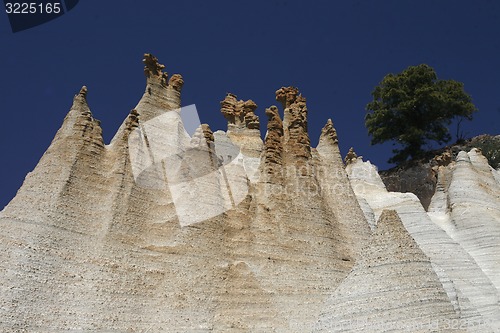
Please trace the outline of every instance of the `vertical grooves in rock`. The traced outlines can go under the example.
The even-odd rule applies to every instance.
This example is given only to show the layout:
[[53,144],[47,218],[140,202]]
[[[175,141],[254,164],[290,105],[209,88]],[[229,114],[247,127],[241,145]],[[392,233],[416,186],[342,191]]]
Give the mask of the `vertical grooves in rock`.
[[450,216],[454,227],[450,232],[450,236],[461,244],[471,255],[489,278],[498,290],[500,289],[500,187],[493,175],[486,159],[479,150],[473,149],[468,153],[462,151],[458,154],[456,165],[452,172],[452,176],[448,191],[449,198],[452,203]]
[[267,182],[277,184],[281,184],[283,180],[282,178],[283,158],[283,123],[279,115],[279,112],[276,106],[272,106],[266,109],[265,112],[268,118],[267,129],[264,146],[264,152],[262,164],[263,164],[262,177],[264,177],[264,182]]
[[307,112],[306,99],[299,92],[297,88],[293,87],[283,87],[276,91],[276,100],[282,104],[284,111],[284,118],[283,122],[284,130],[284,143],[286,158],[294,161],[297,167],[303,169],[304,172],[309,172],[309,168],[306,166],[308,161],[311,157],[311,153],[310,140],[308,135],[307,122]]
[[355,258],[360,255],[360,250],[368,239],[370,234],[369,225],[366,220],[349,181],[340,152],[338,145],[338,136],[331,119],[329,119],[322,130],[316,150],[319,156],[317,160],[316,174],[318,178],[319,185],[325,201],[335,216],[339,227],[342,232],[343,238],[350,253],[348,254],[351,258]]
[[[424,252],[431,259],[433,266],[440,270],[438,275],[453,304],[459,304],[459,315],[465,323],[480,322],[481,326],[471,327],[486,332],[496,332],[500,327],[497,319],[500,315],[499,297],[498,292],[490,279],[473,257],[473,254],[468,252],[464,242],[456,238],[454,229],[452,216],[446,216],[446,221],[437,221],[435,212],[426,213],[417,197],[413,194],[409,193],[387,192],[375,167],[368,162],[363,162],[360,157],[346,167],[350,180],[357,196],[367,201],[369,207],[376,215],[380,215],[383,209],[396,209],[406,228]],[[459,179],[466,180],[462,175],[454,175],[456,185],[460,184]],[[469,221],[476,220],[481,221],[481,215],[476,212]],[[456,202],[456,198],[448,194],[451,205]],[[449,164],[450,172],[454,172],[455,165]],[[474,196],[467,195],[471,200],[475,200]],[[451,190],[451,186],[445,185],[447,187]]]
[[376,231],[363,251],[364,255],[358,262],[348,276],[334,293],[326,306],[327,310],[317,323],[317,332],[382,332],[391,331],[391,324],[394,331],[405,331],[414,326],[413,331],[431,332],[432,328],[441,331],[450,320],[458,320],[458,316],[455,312],[437,276],[434,272],[429,258],[423,253],[404,227],[396,212],[384,209],[379,219]]
[[[95,203],[91,202],[91,198],[87,198],[86,187],[90,186],[99,190],[106,190],[98,184],[86,184],[89,173],[98,177],[102,177],[102,160],[105,150],[102,137],[102,132],[99,121],[93,118],[86,100],[87,88],[83,87],[75,97],[71,109],[65,118],[63,123],[49,147],[37,166],[27,177],[23,185],[16,196],[4,210],[4,216],[11,216],[32,221],[48,223],[48,216],[56,225],[73,230],[78,230],[77,220],[81,217],[90,222],[91,218],[87,218],[92,212],[91,208]],[[60,205],[65,203],[72,211],[65,214],[66,221],[61,221]],[[29,211],[25,210],[23,202],[30,202],[31,207]],[[77,204],[75,196],[81,196],[86,199],[82,200]],[[71,193],[67,191],[76,191]]]
[[[486,239],[493,260],[478,256],[478,266],[461,246],[433,224],[412,195],[388,193],[376,171],[350,151],[347,172],[340,156],[337,133],[330,119],[323,128],[318,146],[312,149],[307,131],[307,100],[293,87],[279,88],[275,97],[284,107],[283,122],[275,105],[265,110],[268,120],[265,142],[260,138],[257,105],[251,100],[244,101],[229,93],[221,103],[221,112],[228,121],[227,132],[213,131],[203,123],[191,137],[186,134],[180,111],[183,80],[177,73],[169,77],[154,55],[144,54],[145,94],[121,125],[109,146],[103,143],[99,121],[94,119],[86,102],[87,89],[83,87],[46,153],[0,218],[0,331],[13,332],[49,331],[124,332],[292,332],[331,331],[331,325],[355,318],[369,320],[362,330],[374,331],[370,323],[407,322],[417,319],[496,318],[499,302],[490,279],[495,270],[478,268],[495,261],[493,238]],[[467,225],[456,217],[465,201],[456,177],[468,176],[473,188],[492,183],[480,157],[472,154],[468,165],[459,162],[448,193],[458,229]],[[372,235],[352,187],[370,218],[382,215]],[[492,200],[495,194],[485,190],[477,198]],[[496,214],[496,202],[490,201],[488,213]],[[397,208],[403,223],[394,211],[382,211],[389,207]],[[464,243],[473,252],[478,242]],[[495,231],[492,223],[482,231]],[[467,285],[476,282],[480,289]]]

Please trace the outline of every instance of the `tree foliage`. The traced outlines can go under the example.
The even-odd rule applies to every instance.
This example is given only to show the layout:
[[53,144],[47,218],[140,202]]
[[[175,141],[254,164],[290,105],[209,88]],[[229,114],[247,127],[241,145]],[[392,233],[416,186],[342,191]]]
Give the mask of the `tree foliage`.
[[417,157],[423,152],[422,146],[430,141],[434,141],[440,144],[451,141],[451,137],[448,128],[454,118],[460,118],[464,117],[471,120],[473,112],[477,111],[470,96],[464,90],[463,83],[452,80],[439,80],[433,68],[425,64],[411,66],[398,74],[387,74],[372,93],[373,101],[367,104],[366,109],[365,124],[372,138],[371,143],[376,144],[390,141],[402,148],[392,150],[395,155],[388,161],[399,163],[411,158]]

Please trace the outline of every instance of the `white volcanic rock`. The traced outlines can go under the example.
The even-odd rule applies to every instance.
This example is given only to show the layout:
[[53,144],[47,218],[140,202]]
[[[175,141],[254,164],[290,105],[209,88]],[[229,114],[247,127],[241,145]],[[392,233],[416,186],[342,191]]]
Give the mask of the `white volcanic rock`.
[[447,322],[459,319],[433,268],[430,259],[424,254],[402,224],[396,212],[392,210],[383,210],[371,240],[363,250],[363,257],[358,261],[349,275],[335,291],[326,305],[327,310],[318,322],[317,331],[324,332],[383,332],[392,331],[431,332],[435,331],[446,332],[463,332],[464,330],[446,329]]
[[[413,237],[421,249],[429,258],[447,293],[461,320],[469,331],[498,331],[500,324],[500,313],[499,294],[488,274],[476,261],[463,244],[450,237],[442,227],[446,224],[447,217],[440,215],[436,216],[434,212],[426,213],[417,197],[410,193],[387,192],[374,166],[367,162],[357,159],[346,167],[354,190],[357,196],[368,203],[369,208],[365,206],[365,215],[369,214],[370,208],[377,217],[386,209],[392,209],[396,210],[409,234]],[[438,181],[438,189],[431,203],[430,210],[443,204],[438,204],[439,200],[443,200],[441,181],[449,174],[443,170],[440,170],[440,181]],[[469,323],[480,322],[486,324],[478,327]],[[440,220],[434,223],[431,219],[430,215],[435,220]]]
[[[5,208],[0,219],[0,332],[66,332],[72,330],[90,332],[193,332],[222,331],[303,332],[312,329],[328,297],[347,275],[357,258],[353,244],[364,244],[369,236],[368,228],[361,214],[348,226],[348,217],[357,213],[333,214],[343,205],[359,208],[354,197],[334,199],[331,193],[318,191],[320,179],[313,171],[323,160],[318,156],[306,155],[309,149],[306,123],[292,121],[282,142],[283,160],[273,161],[263,152],[274,149],[270,142],[264,145],[256,128],[259,119],[253,114],[254,104],[244,102],[242,120],[224,132],[213,133],[203,124],[192,137],[187,136],[179,116],[181,77],[173,76],[169,81],[154,57],[145,55],[146,91],[136,108],[132,110],[109,145],[103,145],[99,123],[92,116],[85,100],[86,89],[76,96],[71,110],[51,145],[33,172],[28,175],[16,198]],[[272,184],[261,180],[265,164],[281,162],[276,170],[282,181]],[[304,115],[305,99],[296,94],[288,107],[296,116]],[[344,185],[348,183],[343,166],[326,163],[331,172],[344,173]],[[339,154],[335,147],[324,147],[321,154]],[[303,154],[299,158],[294,155],[299,149]]]
[[429,208],[429,214],[435,223],[439,225],[470,254],[500,292],[500,184],[497,177],[497,171],[490,167],[485,157],[477,149],[473,149],[468,153],[460,151],[456,162],[445,168],[440,166],[438,182],[438,188]]
[[[283,121],[275,105],[265,110],[269,119],[264,143],[261,138],[255,102],[238,100],[230,93],[221,103],[221,111],[228,121],[228,131],[213,131],[203,123],[190,136],[186,130],[180,98],[183,81],[180,75],[167,76],[155,57],[145,54],[146,91],[137,105],[128,115],[108,146],[103,143],[99,122],[92,115],[86,101],[87,88],[82,88],[52,143],[9,205],[0,214],[0,332],[294,332],[331,331],[331,323],[346,322],[353,316],[381,325],[380,332],[392,331],[384,323],[416,324],[431,320],[442,326],[455,320],[488,320],[500,318],[494,278],[498,249],[495,240],[497,174],[487,171],[479,157],[471,155],[469,164],[457,163],[457,171],[436,198],[436,212],[442,215],[442,225],[456,221],[453,238],[433,223],[413,195],[387,192],[373,167],[352,157],[346,171],[339,152],[336,132],[330,120],[323,129],[318,146],[312,149],[307,130],[307,104],[296,88],[284,87],[276,91],[276,99],[283,104]],[[467,224],[456,216],[468,202],[462,189],[473,186],[483,204],[478,212],[494,214],[476,222],[474,232],[466,231]],[[467,329],[478,332],[494,331],[494,324]],[[490,231],[483,253],[477,243]],[[459,181],[463,176],[470,181],[464,188]],[[381,213],[385,209],[395,209],[402,221],[393,212]],[[359,326],[369,332],[375,326]],[[442,203],[444,197],[452,206]]]

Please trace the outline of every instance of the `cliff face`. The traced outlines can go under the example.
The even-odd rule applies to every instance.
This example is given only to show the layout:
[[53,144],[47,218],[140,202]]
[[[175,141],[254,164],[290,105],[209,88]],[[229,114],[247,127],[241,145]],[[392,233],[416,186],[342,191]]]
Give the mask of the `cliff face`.
[[[87,104],[85,86],[75,98],[72,107],[48,149],[9,205],[0,214],[0,332],[209,332],[229,332],[380,331],[391,330],[382,324],[389,321],[412,325],[427,320],[442,326],[451,320],[467,318],[483,321],[498,317],[498,261],[496,201],[480,212],[493,214],[483,232],[468,233],[466,221],[441,203],[443,195],[452,198],[451,205],[467,206],[460,175],[435,196],[435,216],[428,216],[414,196],[387,193],[376,171],[373,177],[357,177],[354,168],[372,170],[352,155],[346,171],[339,152],[337,134],[330,119],[323,128],[317,148],[311,147],[307,129],[307,102],[294,86],[276,90],[276,98],[282,105],[283,119],[277,106],[266,108],[268,120],[265,140],[260,138],[260,119],[255,115],[256,103],[228,94],[221,103],[221,112],[228,121],[227,131],[214,131],[203,123],[190,136],[185,129],[187,107],[180,110],[183,80],[179,74],[169,77],[153,55],[145,54],[146,93],[124,121],[109,145],[103,143],[99,121],[94,119]],[[479,157],[474,157],[478,176],[470,182],[498,187],[498,174],[490,177]],[[458,222],[454,235],[434,223],[444,217]],[[491,232],[486,252],[480,251],[479,240]],[[350,317],[362,318],[364,323],[350,329]],[[488,200],[497,200],[493,191],[481,194]],[[434,327],[424,323],[420,331],[432,331]],[[496,330],[489,323],[482,332]],[[439,247],[442,241],[446,247],[444,253]]]

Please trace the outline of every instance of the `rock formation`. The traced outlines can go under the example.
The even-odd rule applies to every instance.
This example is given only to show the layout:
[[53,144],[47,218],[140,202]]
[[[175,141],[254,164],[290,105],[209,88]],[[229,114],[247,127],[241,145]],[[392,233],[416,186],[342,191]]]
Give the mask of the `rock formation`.
[[426,211],[436,190],[438,173],[438,167],[447,165],[456,159],[457,155],[462,151],[468,152],[475,148],[482,150],[482,155],[487,158],[489,165],[496,169],[500,167],[500,135],[482,135],[436,150],[425,153],[423,157],[410,161],[404,163],[391,169],[380,172],[383,181],[389,191],[398,192],[410,192],[417,195]]
[[363,250],[363,255],[343,282],[333,293],[318,324],[318,331],[329,332],[343,330],[357,332],[416,331],[429,331],[433,328],[437,331],[462,332],[466,330],[444,329],[447,322],[459,319],[433,268],[430,260],[422,251],[414,240],[408,233],[394,210],[384,210],[378,220],[376,229],[370,241]]
[[[447,331],[447,326],[459,321],[480,323],[460,331],[498,332],[499,304],[499,232],[498,172],[487,168],[479,152],[459,155],[458,161],[439,167],[438,187],[427,214],[414,194],[388,193],[375,168],[350,151],[346,168],[339,153],[337,133],[330,119],[323,128],[317,148],[311,148],[307,127],[307,102],[295,87],[280,88],[275,97],[283,105],[283,119],[277,106],[264,109],[268,119],[265,140],[261,139],[256,103],[228,94],[221,103],[221,112],[228,121],[227,131],[212,131],[207,124],[201,124],[191,137],[184,128],[181,106],[182,76],[175,74],[169,77],[154,55],[144,55],[146,91],[107,146],[103,141],[99,121],[93,118],[86,100],[87,88],[83,87],[51,144],[9,205],[0,214],[0,332],[312,332],[409,330],[422,332]],[[475,192],[474,199],[467,196],[468,188]]]
[[[265,139],[265,143],[263,160],[264,170],[264,177],[269,177],[270,178],[275,175],[278,177],[283,165],[283,136],[284,132],[283,127],[283,123],[280,117],[279,112],[276,106],[272,106],[264,111],[268,117],[267,130]],[[279,183],[283,180],[279,178],[275,182]]]
[[259,117],[256,116],[254,112],[258,106],[251,100],[244,101],[240,100],[238,101],[236,95],[229,93],[221,103],[221,112],[228,121],[228,128],[235,128],[242,129],[240,128],[256,129],[258,130],[260,128]]
[[355,152],[353,147],[351,147],[348,152],[345,158],[344,159],[344,163],[347,165],[353,163],[357,160],[358,157],[356,153]]
[[283,121],[284,131],[284,140],[288,149],[285,150],[290,157],[298,163],[299,168],[305,166],[308,159],[311,158],[311,148],[307,128],[307,112],[306,99],[300,94],[297,88],[293,87],[283,87],[276,91],[276,100],[282,104],[284,111],[284,117]]
[[[355,162],[346,166],[352,186],[370,224],[375,230],[377,217],[386,209],[393,209],[398,213],[405,228],[428,257],[460,319],[468,331],[487,332],[498,332],[500,325],[499,289],[496,283],[498,275],[497,245],[500,239],[498,228],[500,224],[500,217],[497,213],[500,208],[500,196],[486,194],[491,190],[495,191],[498,185],[492,182],[492,172],[497,172],[489,167],[485,159],[476,159],[482,170],[480,175],[469,169],[469,175],[460,174],[469,164],[464,165],[460,160],[447,166],[441,166],[439,171],[438,189],[434,195],[428,213],[423,208],[418,198],[411,193],[388,192],[374,166],[358,158]],[[459,238],[455,225],[460,222],[464,223]],[[463,214],[469,214],[467,220],[461,215],[464,211],[460,206],[472,208]],[[479,193],[483,196],[483,201],[475,199]],[[450,189],[455,192],[455,197],[448,193]],[[464,159],[467,153],[458,154]],[[453,188],[452,183],[460,186]],[[457,208],[451,210],[449,205]],[[476,231],[471,233],[469,227]],[[477,251],[481,247],[485,251]],[[455,209],[455,214],[449,213]]]

